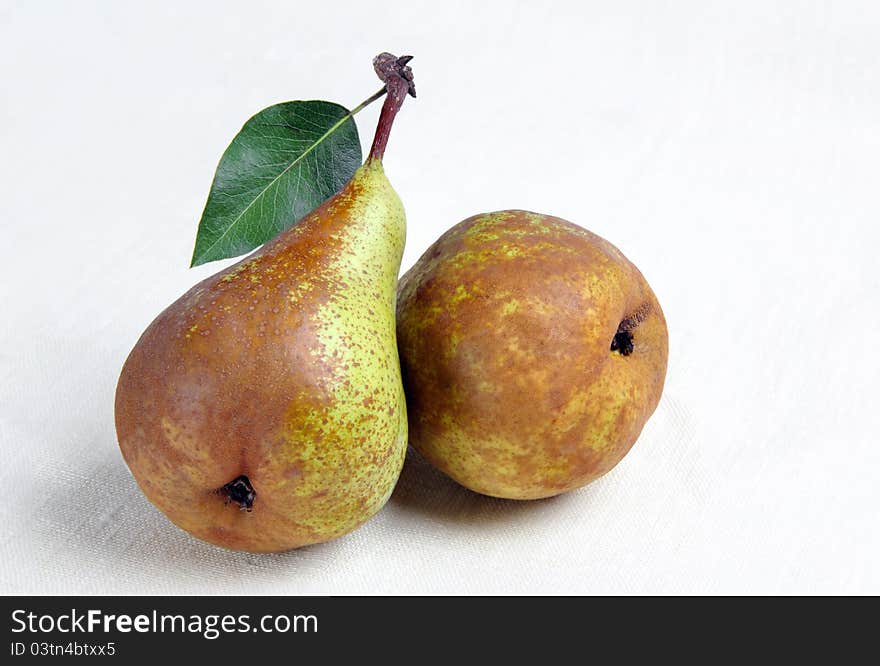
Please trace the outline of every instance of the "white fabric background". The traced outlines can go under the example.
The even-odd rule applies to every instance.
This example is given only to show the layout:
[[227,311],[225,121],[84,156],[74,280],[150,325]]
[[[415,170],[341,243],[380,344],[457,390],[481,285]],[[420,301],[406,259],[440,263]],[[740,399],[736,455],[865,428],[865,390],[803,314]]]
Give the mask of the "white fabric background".
[[[0,192],[3,257],[0,279],[0,591],[7,593],[880,593],[878,387],[880,156],[880,5],[874,2],[451,2],[359,2],[202,3],[0,3]],[[140,495],[117,450],[113,422],[113,389],[123,360],[147,323],[186,289],[224,264],[187,269],[197,223],[219,155],[246,118],[271,103],[296,98],[330,99],[352,106],[378,88],[369,61],[380,50],[411,54],[420,98],[407,102],[392,135],[385,166],[407,209],[410,230],[404,269],[447,227],[473,213],[514,206],[547,212],[578,222],[614,242],[643,270],[660,298],[670,326],[671,354],[664,398],[633,451],[612,473],[585,489],[542,503],[503,502],[470,494],[411,457],[390,504],[364,528],[335,542],[272,557],[232,553],[196,541],[172,526]],[[368,146],[379,104],[358,116],[363,142]]]

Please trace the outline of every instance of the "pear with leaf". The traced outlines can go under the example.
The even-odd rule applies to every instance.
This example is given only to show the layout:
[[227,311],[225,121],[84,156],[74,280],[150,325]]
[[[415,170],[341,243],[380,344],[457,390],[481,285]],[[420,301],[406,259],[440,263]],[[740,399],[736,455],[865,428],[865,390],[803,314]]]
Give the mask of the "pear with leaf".
[[196,285],[159,315],[143,333],[124,365],[116,392],[116,426],[121,452],[145,495],[178,526],[199,538],[227,548],[255,552],[281,551],[338,537],[356,528],[376,513],[389,498],[403,464],[407,438],[406,412],[395,335],[396,284],[405,240],[405,217],[401,202],[384,174],[382,161],[391,125],[407,94],[415,95],[408,59],[382,53],[373,64],[387,91],[370,155],[340,191],[242,261]]

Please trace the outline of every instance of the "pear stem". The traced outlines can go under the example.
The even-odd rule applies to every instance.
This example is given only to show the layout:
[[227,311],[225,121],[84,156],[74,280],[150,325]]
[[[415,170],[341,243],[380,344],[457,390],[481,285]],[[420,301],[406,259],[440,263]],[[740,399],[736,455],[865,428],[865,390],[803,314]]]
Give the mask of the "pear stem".
[[386,89],[387,88],[383,87],[375,93],[355,107],[350,111],[349,116],[354,116],[362,110],[367,106],[381,97],[386,93]]
[[367,161],[381,161],[384,155],[393,122],[405,99],[407,94],[416,96],[412,72],[407,65],[413,56],[404,56],[398,57],[386,52],[375,57],[373,61],[374,69],[381,80],[385,82],[385,89],[388,94],[381,110],[373,143]]

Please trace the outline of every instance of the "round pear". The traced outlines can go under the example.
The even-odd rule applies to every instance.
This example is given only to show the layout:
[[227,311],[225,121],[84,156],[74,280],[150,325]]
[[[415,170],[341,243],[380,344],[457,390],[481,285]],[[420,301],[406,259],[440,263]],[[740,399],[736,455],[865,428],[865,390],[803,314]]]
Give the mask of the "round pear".
[[508,210],[470,217],[443,234],[402,278],[398,292],[397,332],[409,418],[410,443],[430,462],[465,487],[486,495],[515,499],[547,498],[582,486],[611,470],[631,448],[660,400],[667,366],[668,343],[666,322],[657,298],[638,269],[613,244],[574,224],[552,216],[517,210]]

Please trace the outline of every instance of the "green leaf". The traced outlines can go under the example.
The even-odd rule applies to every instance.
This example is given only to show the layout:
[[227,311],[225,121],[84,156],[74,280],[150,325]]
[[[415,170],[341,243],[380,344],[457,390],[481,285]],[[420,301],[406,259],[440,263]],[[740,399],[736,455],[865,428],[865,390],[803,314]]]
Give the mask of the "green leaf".
[[321,101],[293,101],[270,106],[248,120],[224,153],[217,168],[205,208],[199,224],[191,266],[241,255],[259,246],[296,222],[342,188],[361,164],[361,149],[357,131],[351,112],[337,104]]

